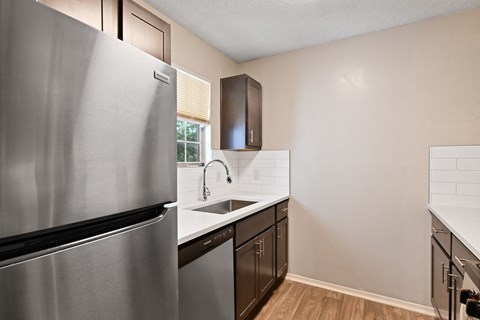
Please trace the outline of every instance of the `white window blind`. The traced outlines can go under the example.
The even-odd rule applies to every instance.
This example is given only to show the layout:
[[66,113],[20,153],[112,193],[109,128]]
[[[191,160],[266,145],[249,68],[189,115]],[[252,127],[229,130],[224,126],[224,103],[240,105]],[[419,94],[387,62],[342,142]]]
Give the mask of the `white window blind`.
[[210,103],[210,84],[207,82],[186,73],[178,69],[177,70],[177,115],[203,122],[208,123],[209,119]]

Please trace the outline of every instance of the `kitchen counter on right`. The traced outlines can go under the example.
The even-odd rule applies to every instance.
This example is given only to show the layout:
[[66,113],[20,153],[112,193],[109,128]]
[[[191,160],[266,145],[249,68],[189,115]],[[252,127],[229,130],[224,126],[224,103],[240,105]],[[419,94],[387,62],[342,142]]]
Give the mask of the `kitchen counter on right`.
[[462,243],[480,260],[480,208],[457,207],[453,206],[429,205],[428,207],[429,211],[435,215]]

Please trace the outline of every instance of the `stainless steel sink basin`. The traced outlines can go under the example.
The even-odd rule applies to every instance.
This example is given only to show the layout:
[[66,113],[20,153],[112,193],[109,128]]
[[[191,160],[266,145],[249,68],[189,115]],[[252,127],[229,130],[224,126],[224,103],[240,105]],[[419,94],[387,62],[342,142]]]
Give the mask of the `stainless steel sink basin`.
[[227,200],[217,203],[194,209],[191,210],[196,211],[207,212],[209,213],[224,214],[240,209],[253,204],[257,202],[255,201],[249,201],[239,200],[229,199],[231,200]]

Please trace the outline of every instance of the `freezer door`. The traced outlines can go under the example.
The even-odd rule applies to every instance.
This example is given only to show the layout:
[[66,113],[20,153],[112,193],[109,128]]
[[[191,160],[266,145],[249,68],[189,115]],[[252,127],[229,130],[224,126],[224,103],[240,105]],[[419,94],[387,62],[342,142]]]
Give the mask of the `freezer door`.
[[177,219],[176,208],[171,208],[163,217],[132,229],[64,250],[0,268],[0,319],[5,320],[84,320],[88,319],[103,320],[178,320]]
[[0,142],[0,239],[87,220],[176,200],[176,72],[174,68],[135,48],[32,0],[0,0]]

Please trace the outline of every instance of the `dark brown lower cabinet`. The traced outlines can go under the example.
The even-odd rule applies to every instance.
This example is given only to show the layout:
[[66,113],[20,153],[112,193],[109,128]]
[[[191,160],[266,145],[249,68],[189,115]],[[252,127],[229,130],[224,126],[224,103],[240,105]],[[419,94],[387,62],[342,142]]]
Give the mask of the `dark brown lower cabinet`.
[[275,226],[271,227],[236,250],[236,319],[245,319],[253,309],[261,298],[265,295],[274,284],[276,279],[275,274]]
[[255,241],[250,241],[245,244],[236,250],[236,272],[235,276],[236,290],[236,319],[244,319],[257,303],[258,284],[256,280],[258,271],[257,256],[259,253],[259,248]]
[[277,253],[276,258],[276,278],[279,278],[286,274],[288,267],[288,218],[284,218],[284,219],[277,223],[276,232],[276,249]]
[[432,305],[437,309],[439,317],[443,320],[449,320],[449,304],[450,298],[449,281],[450,261],[449,257],[441,248],[433,236],[431,239],[431,278],[431,295]]
[[259,236],[260,246],[261,250],[258,256],[258,262],[259,266],[258,273],[259,300],[268,292],[275,282],[276,278],[275,257],[276,257],[275,252],[275,229],[273,226]]

